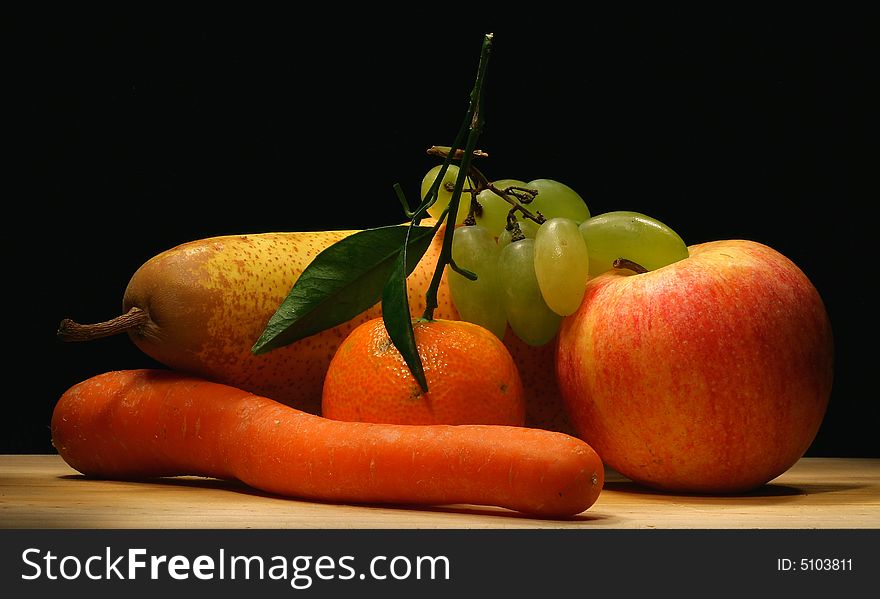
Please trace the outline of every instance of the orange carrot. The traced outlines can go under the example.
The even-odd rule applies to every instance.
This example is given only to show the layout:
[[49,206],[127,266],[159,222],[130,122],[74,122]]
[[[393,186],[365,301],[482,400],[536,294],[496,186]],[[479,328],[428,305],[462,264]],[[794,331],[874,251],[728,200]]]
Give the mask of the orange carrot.
[[88,476],[128,480],[185,475],[237,479],[254,488],[286,496],[335,502],[438,505],[462,503],[503,507],[536,516],[565,517],[581,513],[596,501],[604,482],[602,461],[588,444],[570,435],[538,429],[495,425],[399,425],[336,421],[316,416],[242,390],[173,371],[155,370],[131,370],[104,373],[75,385],[62,395],[52,416],[52,439],[60,455],[71,467]]

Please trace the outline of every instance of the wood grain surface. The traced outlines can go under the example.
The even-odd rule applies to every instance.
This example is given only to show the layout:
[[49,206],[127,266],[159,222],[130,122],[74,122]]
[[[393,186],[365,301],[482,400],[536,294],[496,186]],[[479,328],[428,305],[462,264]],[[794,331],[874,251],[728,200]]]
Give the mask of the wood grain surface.
[[880,459],[804,458],[783,475],[753,493],[729,496],[675,495],[645,489],[611,471],[599,501],[579,516],[564,520],[533,519],[508,510],[461,505],[426,508],[319,503],[269,495],[234,482],[192,477],[184,477],[143,482],[123,482],[88,479],[70,468],[56,455],[1,455],[0,460],[0,528],[368,528],[372,529],[445,528],[654,528],[699,529],[760,528],[880,528]]

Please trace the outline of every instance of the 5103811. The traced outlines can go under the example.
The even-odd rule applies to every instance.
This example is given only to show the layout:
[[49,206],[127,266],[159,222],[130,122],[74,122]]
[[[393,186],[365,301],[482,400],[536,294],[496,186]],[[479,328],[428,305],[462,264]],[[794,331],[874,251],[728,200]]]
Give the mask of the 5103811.
[[812,557],[810,558],[777,558],[777,571],[784,572],[849,572],[853,571],[853,562],[852,558],[842,558]]

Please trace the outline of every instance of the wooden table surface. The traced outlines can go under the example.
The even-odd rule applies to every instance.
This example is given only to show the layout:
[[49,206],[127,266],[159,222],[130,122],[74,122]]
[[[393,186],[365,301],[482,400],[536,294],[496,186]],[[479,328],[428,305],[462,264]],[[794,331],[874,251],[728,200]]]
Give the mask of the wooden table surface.
[[678,529],[733,528],[880,528],[880,459],[805,458],[773,482],[754,492],[735,496],[702,496],[665,494],[642,488],[611,471],[599,501],[579,516],[565,520],[532,519],[507,510],[474,506],[445,506],[425,509],[384,506],[361,506],[310,502],[270,495],[233,482],[187,477],[135,483],[86,479],[67,466],[57,455],[1,455],[0,460],[0,528],[394,528],[398,529],[417,528],[674,528]]

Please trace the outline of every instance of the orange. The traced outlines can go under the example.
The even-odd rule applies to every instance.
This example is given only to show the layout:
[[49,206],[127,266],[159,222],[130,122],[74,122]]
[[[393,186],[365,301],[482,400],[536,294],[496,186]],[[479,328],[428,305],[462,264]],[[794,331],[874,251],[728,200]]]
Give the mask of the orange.
[[423,391],[390,338],[381,317],[367,321],[355,328],[336,351],[325,377],[322,398],[322,416],[337,420],[400,424],[492,424],[522,426],[526,417],[523,387],[516,365],[505,345],[490,331],[472,323],[439,319],[413,322],[416,343],[424,368],[429,391]]

